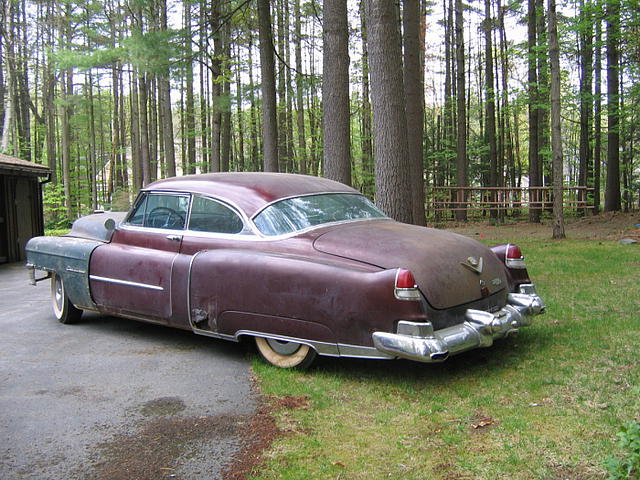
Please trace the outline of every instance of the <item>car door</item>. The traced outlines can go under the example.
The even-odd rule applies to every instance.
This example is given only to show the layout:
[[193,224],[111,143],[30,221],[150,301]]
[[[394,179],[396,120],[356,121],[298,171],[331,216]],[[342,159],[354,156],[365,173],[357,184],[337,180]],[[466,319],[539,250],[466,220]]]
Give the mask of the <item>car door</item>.
[[116,228],[111,243],[97,248],[92,255],[90,267],[90,281],[91,291],[94,301],[102,310],[122,315],[166,323],[172,315],[172,303],[171,280],[175,260],[180,250],[190,203],[190,195],[186,194],[159,192],[143,192],[125,222]]
[[[201,196],[194,196],[187,230],[182,241],[181,254],[190,258],[189,285],[189,308],[188,316],[191,329],[217,331],[216,318],[219,313],[221,301],[229,302],[231,299],[219,297],[220,287],[226,274],[218,265],[216,252],[226,249],[240,249],[246,242],[242,238],[253,237],[253,234],[236,211],[228,205],[214,199]],[[244,296],[245,292],[237,292]],[[240,253],[234,253],[240,257]]]

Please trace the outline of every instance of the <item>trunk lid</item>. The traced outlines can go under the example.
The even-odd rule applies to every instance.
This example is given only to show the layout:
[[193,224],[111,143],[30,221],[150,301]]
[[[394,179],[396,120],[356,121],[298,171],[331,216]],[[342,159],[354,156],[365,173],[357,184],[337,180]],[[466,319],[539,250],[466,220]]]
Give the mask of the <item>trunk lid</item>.
[[314,247],[317,251],[363,262],[387,269],[404,268],[411,270],[421,291],[431,306],[437,309],[449,308],[478,300],[504,289],[507,285],[504,268],[501,262],[489,248],[474,240],[454,233],[385,220],[361,222],[339,226],[317,237],[314,242]]

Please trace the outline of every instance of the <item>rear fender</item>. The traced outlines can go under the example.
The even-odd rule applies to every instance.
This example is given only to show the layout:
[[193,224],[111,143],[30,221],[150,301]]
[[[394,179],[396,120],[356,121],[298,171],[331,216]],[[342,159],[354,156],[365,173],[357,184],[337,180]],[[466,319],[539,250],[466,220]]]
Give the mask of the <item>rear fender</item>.
[[510,290],[510,292],[517,292],[519,285],[532,283],[526,268],[520,269],[514,269],[506,266],[506,255],[509,244],[501,244],[490,247],[493,252],[498,258],[504,266]]
[[376,267],[347,265],[331,259],[327,261],[295,256],[222,249],[203,251],[194,256],[190,270],[190,285],[189,308],[191,323],[223,335],[235,336],[244,331],[292,337],[330,343],[349,343],[357,345],[372,345],[371,332],[381,329],[392,331],[396,320],[424,318],[420,303],[396,300],[393,294],[396,269],[382,270]]

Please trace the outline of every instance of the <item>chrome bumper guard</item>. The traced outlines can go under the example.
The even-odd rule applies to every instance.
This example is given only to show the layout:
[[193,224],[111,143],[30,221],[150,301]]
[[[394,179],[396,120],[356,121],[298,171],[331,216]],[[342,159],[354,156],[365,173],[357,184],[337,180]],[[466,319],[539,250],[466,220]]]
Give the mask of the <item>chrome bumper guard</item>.
[[464,322],[454,326],[435,331],[431,322],[419,322],[402,321],[398,322],[397,333],[377,332],[373,333],[374,346],[380,351],[395,357],[400,357],[422,362],[432,363],[444,361],[450,356],[480,347],[490,347],[496,338],[503,338],[518,331],[519,327],[530,325],[533,316],[544,313],[545,305],[536,292],[535,285],[531,284],[520,285],[519,292],[508,294],[507,304],[496,313],[471,309],[466,310]]

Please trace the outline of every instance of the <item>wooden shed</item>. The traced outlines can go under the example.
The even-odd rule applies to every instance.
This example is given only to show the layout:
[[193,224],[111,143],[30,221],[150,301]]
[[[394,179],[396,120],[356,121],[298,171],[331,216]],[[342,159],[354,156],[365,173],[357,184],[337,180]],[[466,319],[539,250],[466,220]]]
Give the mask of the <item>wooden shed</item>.
[[0,153],[0,263],[15,262],[24,260],[24,247],[28,239],[44,233],[42,191],[42,184],[49,181],[51,173],[48,167],[5,155]]

